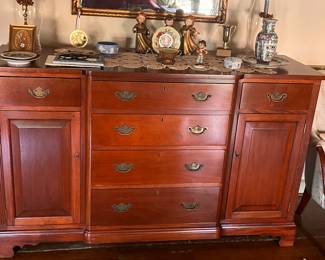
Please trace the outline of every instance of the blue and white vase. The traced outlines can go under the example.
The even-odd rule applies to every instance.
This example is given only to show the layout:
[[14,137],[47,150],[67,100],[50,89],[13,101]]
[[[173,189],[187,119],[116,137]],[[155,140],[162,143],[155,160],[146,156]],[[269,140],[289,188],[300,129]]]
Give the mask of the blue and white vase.
[[255,53],[256,59],[258,63],[267,64],[269,64],[272,60],[276,54],[276,51],[278,43],[278,37],[274,30],[275,30],[275,26],[277,21],[276,19],[265,19],[267,18],[263,19],[263,27],[261,32],[257,35],[255,47]]

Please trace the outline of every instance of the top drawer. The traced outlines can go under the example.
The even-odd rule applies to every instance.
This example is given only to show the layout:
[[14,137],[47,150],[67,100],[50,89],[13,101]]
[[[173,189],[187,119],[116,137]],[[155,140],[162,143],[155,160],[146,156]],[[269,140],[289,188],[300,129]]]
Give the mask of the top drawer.
[[120,113],[132,111],[132,113],[139,112],[174,111],[188,111],[193,113],[205,111],[230,111],[232,104],[234,85],[230,84],[205,84],[159,83],[131,82],[121,82],[93,81],[92,94],[93,109]]
[[36,78],[8,78],[2,77],[0,80],[0,107],[19,106],[34,106],[32,107],[40,106],[63,107],[80,107],[81,102],[80,100],[81,96],[80,91],[80,79]]
[[307,84],[274,84],[252,83],[247,83],[243,85],[243,89],[240,108],[241,112],[286,112],[304,112],[309,110],[313,89],[313,85]]

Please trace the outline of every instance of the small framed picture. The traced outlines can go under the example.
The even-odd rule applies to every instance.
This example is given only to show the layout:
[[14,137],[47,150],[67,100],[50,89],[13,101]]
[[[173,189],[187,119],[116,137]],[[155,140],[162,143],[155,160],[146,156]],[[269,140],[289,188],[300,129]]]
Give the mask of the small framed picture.
[[9,46],[9,51],[27,51],[34,52],[35,50],[36,26],[30,25],[10,25]]

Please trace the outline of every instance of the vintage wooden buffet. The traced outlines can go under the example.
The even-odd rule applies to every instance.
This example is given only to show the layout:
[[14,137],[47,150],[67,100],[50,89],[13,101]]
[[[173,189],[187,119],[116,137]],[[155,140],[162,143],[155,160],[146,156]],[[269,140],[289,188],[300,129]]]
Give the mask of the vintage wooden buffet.
[[315,108],[322,77],[314,70],[292,60],[289,65],[279,70],[277,75],[250,74],[244,75],[217,75],[212,73],[134,70],[93,71],[89,70],[48,68],[36,65],[30,68],[0,68],[0,123],[1,141],[0,202],[0,257],[13,256],[13,246],[34,245],[43,242],[83,241],[87,243],[106,243],[175,240],[214,239],[230,235],[269,235],[279,237],[279,246],[292,246],[295,238],[294,212]]

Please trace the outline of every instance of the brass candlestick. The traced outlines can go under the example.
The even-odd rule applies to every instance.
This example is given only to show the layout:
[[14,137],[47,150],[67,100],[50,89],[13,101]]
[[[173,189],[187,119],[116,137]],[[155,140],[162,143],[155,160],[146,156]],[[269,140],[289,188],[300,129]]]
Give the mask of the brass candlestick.
[[23,5],[22,6],[24,21],[24,25],[28,25],[28,6],[33,6],[34,4],[33,0],[16,0],[19,5]]

